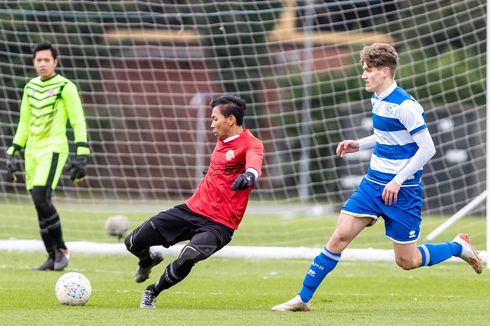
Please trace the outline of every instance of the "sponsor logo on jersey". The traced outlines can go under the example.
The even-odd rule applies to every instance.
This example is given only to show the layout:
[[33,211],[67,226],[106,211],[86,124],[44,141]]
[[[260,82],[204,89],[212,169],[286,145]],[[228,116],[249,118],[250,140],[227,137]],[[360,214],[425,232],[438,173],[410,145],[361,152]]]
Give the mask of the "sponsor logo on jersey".
[[47,93],[48,97],[52,97],[52,96],[56,95],[56,93],[55,89],[49,89]]

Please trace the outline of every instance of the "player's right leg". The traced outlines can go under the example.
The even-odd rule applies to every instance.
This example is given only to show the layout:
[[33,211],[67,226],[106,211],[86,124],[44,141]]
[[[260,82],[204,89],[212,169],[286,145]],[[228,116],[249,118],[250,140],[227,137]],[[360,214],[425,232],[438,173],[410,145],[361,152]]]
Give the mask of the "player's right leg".
[[134,274],[134,278],[137,283],[143,282],[149,278],[152,268],[162,262],[164,258],[162,253],[157,251],[150,251],[150,246],[162,245],[166,243],[166,242],[157,228],[155,224],[154,218],[150,218],[135,229],[125,238],[125,244],[128,251],[135,255],[139,259],[138,266]]
[[371,201],[374,197],[373,192],[377,192],[382,191],[376,184],[372,185],[363,181],[354,193],[344,205],[338,219],[336,228],[330,239],[325,247],[319,255],[315,257],[303,280],[303,285],[297,296],[281,304],[272,307],[272,311],[309,311],[311,298],[324,279],[336,266],[341,256],[342,252],[350,243],[364,228],[373,224],[378,216],[376,205]]
[[368,217],[356,217],[341,213],[338,220],[336,229],[325,247],[319,255],[315,257],[311,265],[304,278],[303,285],[297,296],[281,304],[272,307],[272,311],[282,312],[285,311],[307,311],[311,310],[310,301],[313,295],[324,279],[336,266],[341,256],[342,252],[350,243],[364,228],[372,223],[372,218]]

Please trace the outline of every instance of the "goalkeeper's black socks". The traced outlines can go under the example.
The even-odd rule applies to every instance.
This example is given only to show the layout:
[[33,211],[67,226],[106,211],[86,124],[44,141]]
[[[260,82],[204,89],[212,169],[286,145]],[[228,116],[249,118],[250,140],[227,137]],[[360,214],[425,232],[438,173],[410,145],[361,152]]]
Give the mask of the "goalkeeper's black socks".
[[60,219],[58,214],[55,210],[55,213],[45,222],[47,223],[47,227],[52,238],[55,242],[57,246],[57,248],[66,249],[66,246],[64,242],[62,232]]

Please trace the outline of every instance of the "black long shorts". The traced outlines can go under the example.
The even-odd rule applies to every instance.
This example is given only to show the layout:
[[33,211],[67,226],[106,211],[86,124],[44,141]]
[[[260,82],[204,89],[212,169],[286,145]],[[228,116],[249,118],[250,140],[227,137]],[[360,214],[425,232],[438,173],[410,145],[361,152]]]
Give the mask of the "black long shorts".
[[161,245],[168,247],[173,245],[179,242],[192,239],[194,235],[205,232],[210,232],[215,235],[218,245],[216,251],[220,249],[230,242],[233,234],[234,230],[226,226],[193,212],[184,204],[180,204],[168,210],[163,211],[152,217],[146,223],[146,228],[150,227],[158,230],[163,239]]

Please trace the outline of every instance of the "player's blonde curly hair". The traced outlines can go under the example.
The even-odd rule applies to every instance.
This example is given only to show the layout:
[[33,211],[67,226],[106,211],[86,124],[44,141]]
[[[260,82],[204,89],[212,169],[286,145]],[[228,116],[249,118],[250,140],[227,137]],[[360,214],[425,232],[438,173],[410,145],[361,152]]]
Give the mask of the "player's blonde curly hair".
[[373,44],[365,46],[362,50],[360,54],[360,61],[361,65],[365,63],[369,68],[373,67],[377,68],[384,67],[390,67],[392,77],[394,77],[398,64],[398,54],[393,46],[385,43],[373,43]]

